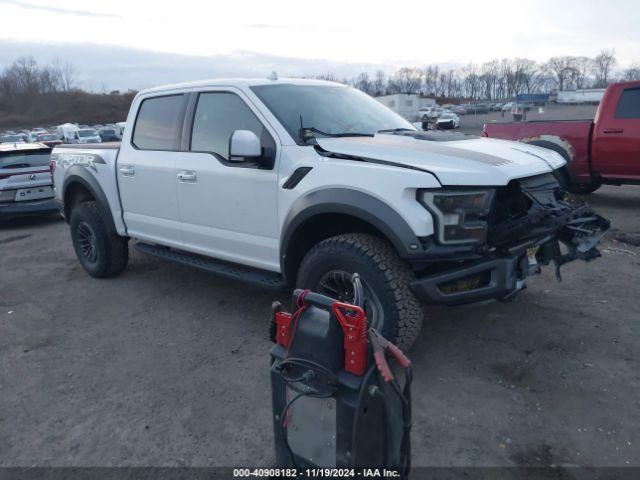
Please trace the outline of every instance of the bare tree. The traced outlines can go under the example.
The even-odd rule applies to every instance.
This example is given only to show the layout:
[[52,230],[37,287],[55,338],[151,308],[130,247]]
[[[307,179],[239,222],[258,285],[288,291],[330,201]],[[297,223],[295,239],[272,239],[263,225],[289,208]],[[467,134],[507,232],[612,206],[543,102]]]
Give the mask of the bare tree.
[[422,78],[423,74],[421,70],[412,68],[405,67],[397,71],[389,81],[388,88],[394,93],[419,93],[422,83]]
[[63,62],[57,57],[53,60],[52,67],[58,73],[60,81],[60,89],[63,91],[68,92],[78,88],[78,72],[72,64],[68,62]]
[[593,61],[587,57],[581,56],[579,57],[570,57],[569,68],[569,73],[568,75],[570,84],[577,89],[586,88],[589,77],[589,73],[592,69],[592,65]]
[[558,90],[561,91],[565,90],[567,81],[571,74],[572,62],[572,58],[568,56],[556,56],[550,58],[547,63],[547,68],[552,74],[557,85]]
[[373,90],[375,95],[382,95],[386,93],[386,85],[387,81],[385,72],[382,70],[377,70],[375,76],[373,83]]
[[609,84],[613,67],[616,65],[615,50],[603,50],[593,59],[593,70],[595,78],[594,86],[599,88],[601,87],[605,87]]
[[368,73],[364,72],[357,77],[353,83],[355,87],[364,92],[370,95],[374,93],[373,83],[370,79]]
[[631,66],[624,71],[623,75],[623,79],[627,81],[640,80],[640,62],[634,62]]

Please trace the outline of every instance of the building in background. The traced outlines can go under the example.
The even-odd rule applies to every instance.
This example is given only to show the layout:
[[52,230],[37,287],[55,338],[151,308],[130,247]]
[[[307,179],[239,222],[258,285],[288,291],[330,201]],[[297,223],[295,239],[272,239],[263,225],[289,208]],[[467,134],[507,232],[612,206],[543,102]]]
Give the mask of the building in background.
[[419,110],[427,107],[436,105],[435,99],[425,97],[415,94],[392,94],[375,97],[379,102],[391,109],[409,121],[414,122],[418,120],[418,114]]

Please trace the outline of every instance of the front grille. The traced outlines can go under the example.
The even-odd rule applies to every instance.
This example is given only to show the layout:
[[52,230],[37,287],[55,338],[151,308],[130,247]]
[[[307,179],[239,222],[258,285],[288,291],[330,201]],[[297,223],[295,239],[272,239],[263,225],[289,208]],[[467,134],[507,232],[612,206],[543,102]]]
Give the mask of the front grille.
[[531,199],[523,193],[520,182],[518,181],[511,181],[508,185],[497,189],[494,201],[491,223],[495,225],[526,215],[532,204]]
[[559,206],[556,196],[559,187],[552,174],[545,174],[518,180],[513,180],[506,186],[497,188],[491,214],[487,219],[489,223],[488,244],[495,247],[508,247],[531,237],[540,236],[545,229],[545,220],[556,213]]

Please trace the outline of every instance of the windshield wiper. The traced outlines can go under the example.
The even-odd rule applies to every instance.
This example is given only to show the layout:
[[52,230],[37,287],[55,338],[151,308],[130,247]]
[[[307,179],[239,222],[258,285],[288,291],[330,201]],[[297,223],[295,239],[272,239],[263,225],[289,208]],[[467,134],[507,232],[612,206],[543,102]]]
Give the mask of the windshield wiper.
[[401,132],[408,131],[412,132],[415,131],[419,131],[415,129],[400,127],[402,128],[391,128],[378,130],[377,133],[388,133]]
[[308,140],[315,139],[316,135],[320,135],[326,137],[332,138],[353,137],[373,137],[373,134],[357,132],[347,132],[331,133],[322,131],[314,127],[304,127],[299,129],[300,140],[305,144]]

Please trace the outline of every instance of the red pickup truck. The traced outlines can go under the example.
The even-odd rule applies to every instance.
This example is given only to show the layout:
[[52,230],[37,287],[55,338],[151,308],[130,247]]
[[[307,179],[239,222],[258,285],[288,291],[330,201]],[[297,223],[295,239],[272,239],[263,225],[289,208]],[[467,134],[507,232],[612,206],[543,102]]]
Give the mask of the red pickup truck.
[[489,123],[484,125],[483,136],[511,140],[515,140],[555,150],[563,156],[568,162],[567,168],[560,171],[559,181],[572,193],[584,194],[591,193],[604,184],[619,185],[633,183],[640,184],[640,81],[611,84],[605,92],[593,121],[587,120],[535,121],[502,123]]

